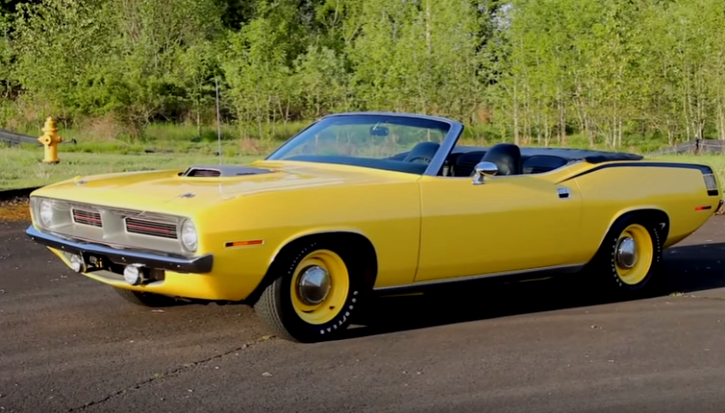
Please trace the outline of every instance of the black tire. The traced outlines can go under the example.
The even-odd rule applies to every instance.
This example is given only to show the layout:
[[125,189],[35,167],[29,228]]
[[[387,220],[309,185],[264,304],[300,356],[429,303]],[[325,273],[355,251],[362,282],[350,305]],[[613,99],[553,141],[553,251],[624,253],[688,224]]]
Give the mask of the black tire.
[[160,294],[146,293],[136,291],[113,287],[117,294],[127,301],[139,306],[152,307],[156,308],[159,307],[168,307],[178,305],[181,303],[172,297],[161,295]]
[[[313,239],[298,243],[285,250],[284,255],[277,259],[272,270],[275,277],[262,293],[253,309],[270,331],[278,337],[291,341],[307,343],[337,339],[343,334],[349,325],[353,314],[358,312],[369,289],[365,282],[365,264],[352,249],[346,249],[329,239]],[[300,317],[294,306],[291,288],[295,275],[303,270],[310,254],[316,254],[322,251],[331,251],[341,259],[346,269],[348,286],[346,293],[340,296],[344,298],[344,303],[330,312],[335,316],[327,322],[311,323]],[[325,300],[320,307],[325,307],[329,301]],[[330,290],[330,297],[334,290]]]
[[[660,233],[660,221],[649,217],[644,214],[631,214],[617,220],[607,233],[597,253],[585,271],[595,276],[595,286],[598,292],[623,298],[641,296],[658,292],[663,285],[664,278],[661,274],[662,262],[662,241]],[[622,267],[618,258],[617,250],[620,243],[620,236],[636,234],[637,239],[635,242],[642,245],[645,250],[644,255],[638,250],[638,259],[632,268],[636,274],[630,280],[622,273],[627,270]]]

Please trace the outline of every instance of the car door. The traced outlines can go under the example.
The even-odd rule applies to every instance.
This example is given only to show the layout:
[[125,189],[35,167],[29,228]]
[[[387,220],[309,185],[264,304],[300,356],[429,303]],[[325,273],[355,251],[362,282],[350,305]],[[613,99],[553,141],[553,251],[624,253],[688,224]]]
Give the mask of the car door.
[[442,177],[423,177],[420,181],[422,219],[419,264],[415,282],[482,275],[573,264],[582,257],[578,242],[581,225],[581,198],[575,184],[557,185],[536,175],[488,176],[482,184],[473,184],[472,178]]

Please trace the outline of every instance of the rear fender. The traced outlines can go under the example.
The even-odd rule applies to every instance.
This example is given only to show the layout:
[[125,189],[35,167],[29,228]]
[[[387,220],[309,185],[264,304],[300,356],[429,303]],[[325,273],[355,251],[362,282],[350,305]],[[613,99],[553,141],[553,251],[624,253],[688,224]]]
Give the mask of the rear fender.
[[648,221],[656,223],[662,244],[666,242],[669,231],[670,220],[668,214],[662,209],[654,205],[647,205],[645,206],[639,206],[622,209],[611,219],[605,231],[600,236],[600,242],[596,251],[590,256],[589,261],[593,259],[601,248],[607,235],[618,221],[625,219],[633,215],[644,215]]

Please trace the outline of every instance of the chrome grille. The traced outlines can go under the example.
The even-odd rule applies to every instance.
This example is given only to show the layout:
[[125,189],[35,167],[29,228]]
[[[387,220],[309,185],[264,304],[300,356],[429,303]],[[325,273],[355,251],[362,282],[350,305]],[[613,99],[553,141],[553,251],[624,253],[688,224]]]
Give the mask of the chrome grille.
[[73,208],[72,211],[73,221],[78,224],[93,226],[98,227],[102,227],[102,222],[100,213],[96,212],[77,209]]
[[175,239],[178,237],[177,230],[177,225],[174,223],[169,223],[143,220],[132,218],[126,218],[125,221],[126,232],[151,236]]
[[[154,212],[72,202],[54,199],[52,223],[45,228],[57,234],[89,242],[97,242],[117,248],[134,248],[183,255],[188,253],[180,243],[177,228],[182,218],[174,215]],[[34,198],[36,204],[39,198]]]

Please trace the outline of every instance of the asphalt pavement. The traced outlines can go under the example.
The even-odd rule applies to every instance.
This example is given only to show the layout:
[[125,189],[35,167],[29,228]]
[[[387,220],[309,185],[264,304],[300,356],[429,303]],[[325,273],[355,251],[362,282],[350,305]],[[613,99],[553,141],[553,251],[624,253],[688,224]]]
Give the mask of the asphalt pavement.
[[269,336],[251,309],[245,306],[185,305],[157,310],[131,305],[105,286],[67,270],[53,255],[25,237],[25,223],[0,223],[0,413],[11,412],[427,412],[435,413],[494,412],[725,412],[725,216],[714,216],[705,227],[665,254],[668,288],[662,296],[616,303],[584,293],[566,279],[499,286],[479,285],[443,290],[433,295],[380,298],[343,340],[309,345],[295,344]]

